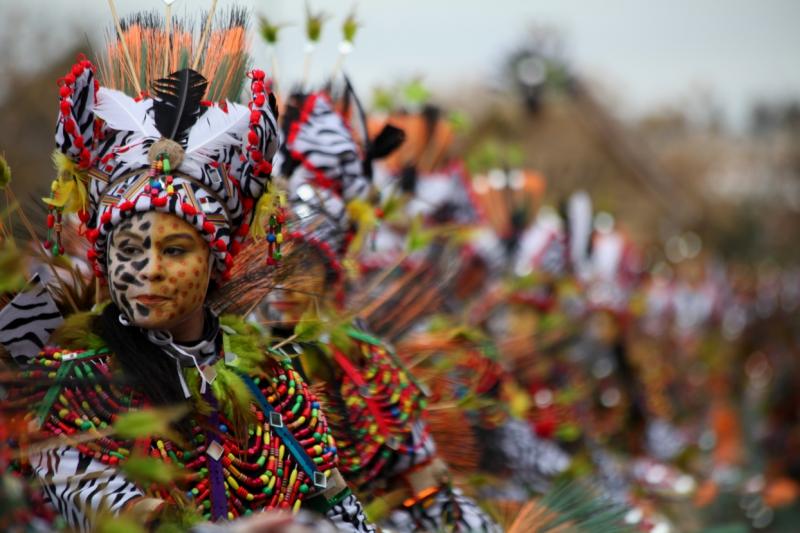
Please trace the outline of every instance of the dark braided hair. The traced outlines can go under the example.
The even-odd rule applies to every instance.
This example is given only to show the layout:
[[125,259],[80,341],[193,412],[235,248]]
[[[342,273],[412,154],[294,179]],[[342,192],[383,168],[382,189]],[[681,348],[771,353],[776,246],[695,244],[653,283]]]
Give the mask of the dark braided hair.
[[141,393],[153,404],[157,406],[171,405],[186,402],[177,376],[174,361],[163,353],[161,349],[152,343],[137,328],[124,326],[119,322],[120,310],[115,303],[109,303],[95,320],[94,329],[114,355],[122,370],[126,383]]

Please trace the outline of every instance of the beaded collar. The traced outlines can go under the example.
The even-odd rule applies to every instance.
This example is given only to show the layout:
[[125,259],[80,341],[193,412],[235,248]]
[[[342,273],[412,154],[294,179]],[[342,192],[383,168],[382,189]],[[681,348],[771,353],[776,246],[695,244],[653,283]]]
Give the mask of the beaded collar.
[[[189,445],[185,447],[159,436],[132,441],[109,436],[75,444],[80,453],[111,466],[123,463],[135,450],[177,466],[181,476],[170,483],[150,487],[147,494],[173,502],[175,489],[182,492],[205,519],[234,518],[267,508],[298,509],[304,501],[324,491],[337,465],[337,449],[319,403],[288,359],[267,358],[261,366],[263,376],[248,376],[236,370],[225,372],[226,363],[221,359],[212,364],[229,380],[236,374],[262,401],[253,402],[253,421],[245,422],[231,419],[218,409],[208,416],[196,411],[189,415]],[[119,385],[114,372],[113,355],[105,351],[87,351],[69,352],[50,347],[31,363],[18,397],[33,405],[51,405],[42,414],[42,430],[51,436],[76,437],[92,430],[110,427],[122,413],[147,407],[145,399],[130,387]],[[63,384],[44,391],[34,383],[44,378],[57,379]],[[226,391],[221,383],[215,383],[203,397],[211,399]],[[222,489],[215,492],[223,498],[213,496],[215,484]]]

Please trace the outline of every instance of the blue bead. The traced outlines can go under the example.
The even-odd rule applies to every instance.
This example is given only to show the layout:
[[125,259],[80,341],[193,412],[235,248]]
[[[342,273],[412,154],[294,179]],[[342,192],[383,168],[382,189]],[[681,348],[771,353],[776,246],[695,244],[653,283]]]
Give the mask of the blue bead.
[[228,432],[228,429],[226,425],[224,424],[220,424],[219,428],[221,432],[226,433]]
[[319,402],[315,401],[313,402],[312,403],[312,408],[319,408],[320,405]]
[[276,239],[275,235],[270,233],[271,234],[268,234],[266,238],[269,243],[273,243],[277,240]]

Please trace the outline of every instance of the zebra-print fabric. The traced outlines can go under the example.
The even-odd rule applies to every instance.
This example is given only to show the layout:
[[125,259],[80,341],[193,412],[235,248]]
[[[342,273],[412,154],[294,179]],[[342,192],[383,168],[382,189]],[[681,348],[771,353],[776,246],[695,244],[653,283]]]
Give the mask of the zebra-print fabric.
[[37,273],[31,281],[31,288],[19,294],[0,311],[0,342],[18,364],[23,365],[43,349],[53,331],[63,322],[63,318],[51,296],[40,280]]
[[375,526],[370,523],[365,514],[362,505],[355,495],[350,494],[337,504],[332,507],[325,515],[335,525],[337,530],[341,532],[364,533],[373,533],[376,531]]
[[382,529],[398,533],[415,532],[437,533],[442,531],[488,533],[501,533],[502,529],[471,499],[465,496],[459,489],[450,487],[442,487],[439,491],[410,507],[392,512],[387,520],[381,524]]
[[483,449],[481,465],[484,470],[496,473],[506,473],[511,483],[528,491],[543,493],[549,487],[549,481],[566,470],[570,463],[570,457],[551,441],[538,437],[526,421],[510,418],[496,428],[483,432],[479,430],[480,440],[486,444]]
[[361,155],[352,133],[342,117],[336,112],[328,96],[320,91],[307,95],[293,95],[284,126],[286,141],[282,148],[283,160],[281,171],[289,180],[290,193],[306,182],[324,188],[329,189],[342,197],[345,202],[365,196],[369,189],[369,182],[363,172]]
[[34,471],[52,504],[73,529],[84,532],[92,530],[94,516],[101,511],[119,512],[130,502],[145,495],[136,485],[129,481],[115,468],[94,460],[71,447],[65,446],[44,451],[31,456],[31,464]]

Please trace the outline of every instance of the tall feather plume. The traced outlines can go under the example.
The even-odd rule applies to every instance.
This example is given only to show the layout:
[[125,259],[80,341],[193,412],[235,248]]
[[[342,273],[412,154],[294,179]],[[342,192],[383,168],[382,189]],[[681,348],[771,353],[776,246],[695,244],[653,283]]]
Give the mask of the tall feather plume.
[[189,130],[199,118],[201,113],[201,102],[205,94],[208,82],[202,75],[192,69],[182,69],[166,77],[154,81],[152,86],[155,94],[155,99],[153,106],[155,113],[155,123],[156,127],[163,137],[180,142],[186,140]]
[[[163,15],[155,11],[137,12],[120,20],[120,31],[111,30],[107,36],[106,54],[101,63],[99,79],[102,85],[123,91],[132,96],[140,96],[137,86],[146,89],[165,72],[173,72],[190,67],[212,82],[208,86],[206,99],[216,101],[227,99],[233,101],[238,100],[245,79],[249,61],[247,34],[247,10],[234,6],[228,10],[213,17],[205,17],[203,22],[199,23],[191,17],[174,17],[168,32]],[[129,68],[128,55],[131,59]]]

